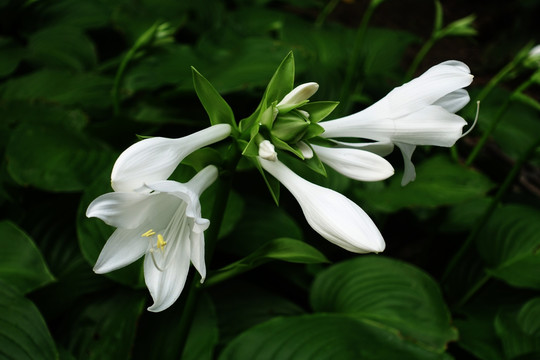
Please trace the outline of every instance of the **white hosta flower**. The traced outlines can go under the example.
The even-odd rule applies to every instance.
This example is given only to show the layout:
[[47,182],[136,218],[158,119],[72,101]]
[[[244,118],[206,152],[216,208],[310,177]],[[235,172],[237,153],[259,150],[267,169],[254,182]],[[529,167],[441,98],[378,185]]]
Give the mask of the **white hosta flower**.
[[209,221],[201,217],[199,196],[217,177],[217,168],[211,165],[202,170],[188,182],[184,184],[167,180],[155,182],[145,186],[152,192],[111,192],[96,198],[89,206],[86,213],[87,217],[96,217],[117,228],[105,244],[94,267],[95,273],[106,273],[123,267],[137,260],[144,255],[144,275],[146,284],[154,301],[153,305],[147,309],[156,312],[164,310],[173,304],[179,297],[184,286],[191,262],[200,274],[203,282],[206,275],[206,269],[204,255],[204,231],[209,227]]
[[386,179],[394,174],[394,170],[391,164],[386,160],[377,154],[364,150],[348,148],[334,148],[324,147],[316,145],[312,145],[315,152],[321,161],[338,172],[346,176],[355,180],[366,181],[378,181]]
[[307,221],[311,227],[323,237],[329,241],[349,251],[357,253],[380,252],[384,250],[385,246],[383,238],[376,226],[366,213],[355,203],[343,195],[335,191],[312,183],[299,176],[278,160],[270,161],[259,158],[260,163],[263,168],[281,182],[293,195],[300,205]]
[[169,177],[184,158],[196,150],[224,139],[231,133],[231,127],[227,124],[217,124],[184,137],[175,139],[159,137],[145,139],[134,144],[124,151],[117,160],[113,168],[111,176],[111,185],[114,190],[123,192],[139,190],[146,184],[161,180],[165,180]]
[[308,99],[318,91],[319,85],[314,82],[310,82],[299,85],[295,88],[284,97],[277,105],[278,110],[294,107]]
[[[433,67],[417,78],[401,86],[394,89],[382,99],[360,112],[342,118],[318,123],[326,130],[321,136],[329,138],[346,137],[354,137],[398,144],[406,144],[411,156],[415,145],[432,145],[450,147],[462,136],[462,130],[466,123],[464,119],[454,113],[464,107],[471,100],[466,90],[462,89],[472,82],[473,78],[467,65],[458,61],[447,61]],[[411,158],[407,152],[405,158]]]
[[276,153],[274,145],[268,140],[263,140],[259,145],[259,149],[258,154],[261,158],[272,161],[275,161],[277,158],[277,153]]

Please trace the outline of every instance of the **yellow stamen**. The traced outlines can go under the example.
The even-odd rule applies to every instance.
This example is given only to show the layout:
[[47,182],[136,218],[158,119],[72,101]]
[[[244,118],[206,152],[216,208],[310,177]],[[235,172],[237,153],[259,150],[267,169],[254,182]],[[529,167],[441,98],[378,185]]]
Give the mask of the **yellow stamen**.
[[167,243],[164,239],[164,237],[160,234],[157,235],[157,240],[156,247],[162,251],[163,251],[165,246]]
[[153,229],[151,229],[141,235],[143,237],[149,237],[155,235],[155,231],[154,233]]

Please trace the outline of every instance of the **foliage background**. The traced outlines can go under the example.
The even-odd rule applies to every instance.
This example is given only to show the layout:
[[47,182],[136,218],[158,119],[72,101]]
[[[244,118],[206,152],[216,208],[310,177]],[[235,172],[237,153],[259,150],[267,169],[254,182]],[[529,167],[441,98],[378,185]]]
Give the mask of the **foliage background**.
[[[474,13],[475,36],[450,36],[437,41],[420,63],[415,75],[447,58],[467,62],[476,78],[470,89],[472,99],[483,97],[478,127],[452,149],[422,148],[414,154],[418,180],[403,188],[399,185],[401,158],[396,152],[389,158],[399,172],[386,182],[366,184],[351,181],[331,172],[326,180],[307,173],[311,180],[341,191],[361,205],[374,218],[387,242],[385,254],[358,256],[327,243],[308,227],[294,199],[285,190],[277,208],[256,171],[243,168],[235,178],[211,271],[244,258],[262,246],[264,256],[276,250],[279,262],[256,258],[258,267],[237,277],[203,289],[188,334],[184,337],[181,323],[184,295],[171,309],[159,314],[147,313],[148,297],[138,264],[104,276],[94,274],[91,269],[111,229],[97,220],[83,216],[90,200],[109,190],[110,170],[118,154],[141,135],[179,137],[208,126],[208,119],[193,90],[190,66],[196,67],[229,102],[238,120],[253,112],[271,75],[283,57],[292,49],[296,60],[296,82],[317,81],[321,86],[314,99],[342,101],[335,116],[364,108],[404,82],[406,72],[433,29],[435,3],[426,0],[384,1],[375,9],[358,50],[354,40],[370,1],[329,2],[337,5],[325,20],[320,17],[328,3],[315,0],[276,1],[68,0],[0,0],[0,208],[0,359],[126,359],[130,358],[241,359],[269,358],[290,359],[389,359],[536,359],[540,357],[540,237],[538,145],[540,131],[538,79],[520,95],[514,91],[535,72],[520,59],[494,87],[489,82],[529,44],[538,44],[540,35],[537,19],[540,1],[442,1],[445,25]],[[318,249],[330,262],[323,262],[274,247],[281,238],[300,240]],[[464,163],[485,133],[489,139],[472,165]],[[189,162],[174,175],[182,181],[194,173]],[[203,198],[203,211],[211,211],[214,187]],[[473,103],[461,113],[469,122],[475,117]],[[161,25],[160,32],[144,37],[152,26]]]

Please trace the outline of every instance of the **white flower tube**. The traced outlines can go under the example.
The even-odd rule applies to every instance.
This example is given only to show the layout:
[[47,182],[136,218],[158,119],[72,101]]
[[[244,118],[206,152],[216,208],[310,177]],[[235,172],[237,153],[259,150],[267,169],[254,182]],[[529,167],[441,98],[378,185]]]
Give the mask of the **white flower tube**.
[[337,148],[324,147],[316,145],[312,146],[320,160],[338,172],[352,179],[362,181],[378,181],[386,179],[394,174],[394,170],[391,164],[386,160],[377,154],[364,150],[348,148]]
[[144,266],[145,282],[155,303],[148,310],[156,312],[164,310],[173,304],[181,294],[185,283],[191,262],[200,274],[203,282],[206,275],[206,269],[204,255],[204,231],[209,227],[209,221],[201,217],[201,211],[199,199],[201,194],[217,177],[217,167],[209,166],[202,170],[188,182],[184,184],[173,181],[160,181],[146,185],[152,193],[114,192],[105,194],[97,198],[89,205],[86,215],[90,217],[96,217],[117,228],[105,244],[94,267],[95,273],[106,273],[124,267],[145,255]]
[[140,189],[145,185],[156,181],[165,180],[169,177],[184,158],[196,150],[224,139],[231,133],[231,127],[227,124],[218,124],[184,137],[175,139],[159,137],[145,139],[132,145],[121,154],[114,165],[111,176],[111,183],[113,190],[122,192],[131,191]]
[[384,250],[385,244],[382,236],[376,226],[366,213],[354,202],[336,191],[319,186],[308,181],[299,176],[278,160],[274,161],[269,161],[259,157],[260,164],[267,171],[281,182],[293,195],[300,205],[307,221],[311,227],[323,237],[329,241],[349,251],[357,253],[380,252]]

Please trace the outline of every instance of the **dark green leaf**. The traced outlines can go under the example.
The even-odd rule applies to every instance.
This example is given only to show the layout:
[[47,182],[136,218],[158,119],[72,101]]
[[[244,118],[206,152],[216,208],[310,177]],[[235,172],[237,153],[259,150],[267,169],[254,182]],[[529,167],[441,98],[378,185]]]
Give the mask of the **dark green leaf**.
[[357,320],[346,316],[333,314],[316,314],[283,318],[276,318],[247,330],[231,342],[220,355],[219,360],[259,360],[268,359],[295,360],[306,359],[313,360],[332,359],[349,360],[368,359],[377,360],[398,359],[402,360],[441,359],[449,359],[443,354],[436,354],[415,346],[404,341],[398,332],[392,331],[376,326],[370,322]]
[[295,69],[293,53],[291,51],[283,60],[272,77],[267,87],[264,97],[266,100],[266,104],[269,104],[275,101],[279,101],[287,94],[293,89],[294,81],[294,75]]
[[459,331],[459,338],[458,345],[473,354],[480,359],[485,360],[505,360],[501,344],[494,327],[494,315],[487,316],[476,311],[472,316],[469,316],[465,319],[456,319],[455,324]]
[[218,342],[219,335],[216,312],[213,304],[209,296],[205,294],[199,298],[196,309],[183,354],[182,355],[182,360],[213,360],[214,348]]
[[480,233],[477,240],[478,251],[487,264],[490,274],[514,286],[540,289],[540,210],[519,205],[507,205],[495,211],[488,222]]
[[517,321],[521,328],[526,334],[538,337],[540,337],[540,298],[534,298],[528,302],[523,306],[518,314]]
[[448,158],[441,156],[434,156],[424,161],[416,167],[416,180],[403,187],[400,183],[402,178],[396,174],[391,180],[389,186],[379,190],[358,189],[355,193],[362,204],[375,210],[386,212],[394,212],[405,207],[423,207],[432,208],[444,205],[454,205],[483,196],[493,185],[488,178],[480,173],[451,162]]
[[495,326],[497,334],[500,337],[506,358],[511,359],[534,352],[540,352],[540,336],[527,335],[520,326],[518,322],[518,312],[511,309],[502,309],[497,315],[495,322]]
[[231,125],[234,128],[236,128],[236,124],[232,110],[225,100],[220,95],[206,78],[199,73],[196,69],[192,67],[193,81],[197,94],[210,119],[211,126],[222,123]]
[[19,63],[23,58],[25,54],[25,49],[17,44],[13,40],[6,38],[0,37],[0,77],[8,75],[14,71],[17,67]]
[[31,238],[18,227],[10,221],[0,221],[0,246],[3,250],[0,253],[0,280],[5,282],[16,288],[22,293],[26,293],[54,281],[54,277],[49,270],[40,252]]
[[311,296],[311,302],[315,311],[342,313],[376,323],[380,326],[402,334],[405,339],[432,351],[443,352],[449,341],[457,340],[457,331],[451,325],[450,315],[437,284],[431,277],[419,269],[400,261],[380,256],[363,256],[333,266],[318,275],[313,285]]
[[31,360],[38,359],[49,360],[54,360],[58,359],[58,354],[54,342],[40,313],[33,303],[24,297],[16,290],[7,284],[0,280],[0,358],[8,360]]

